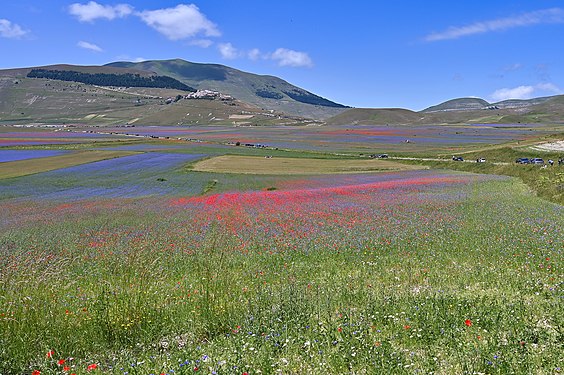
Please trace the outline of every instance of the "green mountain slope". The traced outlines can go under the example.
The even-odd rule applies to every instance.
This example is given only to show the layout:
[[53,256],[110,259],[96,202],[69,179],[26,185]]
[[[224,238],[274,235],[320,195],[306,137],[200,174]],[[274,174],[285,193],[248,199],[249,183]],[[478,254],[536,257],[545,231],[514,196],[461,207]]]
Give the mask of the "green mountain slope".
[[445,102],[425,109],[421,112],[434,112],[438,111],[461,110],[471,110],[482,109],[490,105],[487,101],[479,98],[457,98]]
[[504,124],[513,123],[564,123],[564,95],[549,97],[536,98],[525,100],[508,100],[496,103],[491,103],[479,98],[462,98],[450,100],[418,112],[396,109],[350,109],[325,121],[331,124],[445,124],[478,123]]
[[321,97],[287,82],[277,77],[266,75],[258,75],[242,71],[222,65],[194,63],[179,59],[171,60],[147,61],[137,63],[129,62],[116,62],[105,65],[109,67],[124,68],[147,71],[172,77],[192,87],[199,89],[215,90],[231,95],[240,100],[256,105],[261,108],[282,112],[292,115],[323,119],[336,115],[344,111],[346,107],[342,105]]
[[420,120],[421,116],[419,113],[404,109],[397,108],[383,109],[357,108],[352,108],[325,121],[329,124],[341,125],[344,124],[359,125],[382,124],[410,124],[415,123]]

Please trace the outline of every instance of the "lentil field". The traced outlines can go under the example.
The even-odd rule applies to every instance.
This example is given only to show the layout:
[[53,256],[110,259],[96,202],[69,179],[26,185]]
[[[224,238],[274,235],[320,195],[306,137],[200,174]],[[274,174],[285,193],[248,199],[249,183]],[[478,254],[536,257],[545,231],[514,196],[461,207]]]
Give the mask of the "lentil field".
[[[210,146],[190,144],[185,150],[174,147],[133,147],[137,154],[0,180],[0,374],[387,374],[559,374],[564,364],[564,296],[563,291],[564,207],[538,198],[521,181],[509,177],[435,169],[336,174],[246,174],[193,171],[190,164],[210,156]],[[24,154],[41,165],[60,154]],[[7,164],[23,159],[12,150],[3,154]],[[213,151],[213,156],[226,152],[223,145]]]

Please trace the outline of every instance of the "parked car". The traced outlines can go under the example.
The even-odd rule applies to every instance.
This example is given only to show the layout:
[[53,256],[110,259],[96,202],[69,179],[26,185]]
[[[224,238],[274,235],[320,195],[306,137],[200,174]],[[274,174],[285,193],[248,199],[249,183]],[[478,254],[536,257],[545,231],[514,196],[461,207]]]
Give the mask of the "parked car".
[[459,156],[453,156],[452,159],[454,161],[464,161],[463,157]]
[[482,163],[486,162],[486,159],[484,158],[479,158],[475,161],[478,163]]
[[388,158],[388,154],[379,154],[378,153],[377,158]]
[[519,164],[530,164],[531,162],[529,158],[517,158],[515,162]]
[[544,164],[544,160],[541,158],[534,158],[530,160],[531,165],[532,164],[535,164],[539,165]]

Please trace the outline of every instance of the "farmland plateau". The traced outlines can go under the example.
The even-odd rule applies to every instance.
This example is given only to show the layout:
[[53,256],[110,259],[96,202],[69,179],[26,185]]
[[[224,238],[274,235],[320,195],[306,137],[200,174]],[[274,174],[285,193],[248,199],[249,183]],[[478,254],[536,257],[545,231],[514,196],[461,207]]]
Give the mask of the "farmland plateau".
[[[425,373],[448,374],[561,373],[563,356],[564,166],[515,165],[514,158],[524,156],[558,160],[562,151],[534,146],[562,140],[561,125],[432,125],[214,126],[99,126],[50,124],[0,127],[0,374],[110,373],[115,374],[258,374]],[[452,154],[463,155],[467,162],[451,161]],[[473,162],[483,156],[485,163]]]

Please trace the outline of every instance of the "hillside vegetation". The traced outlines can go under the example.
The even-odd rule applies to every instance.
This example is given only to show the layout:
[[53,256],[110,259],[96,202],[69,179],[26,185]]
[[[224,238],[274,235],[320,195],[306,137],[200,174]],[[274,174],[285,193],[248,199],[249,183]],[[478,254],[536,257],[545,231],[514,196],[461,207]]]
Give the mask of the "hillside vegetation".
[[336,115],[348,107],[334,102],[291,84],[277,77],[266,75],[259,75],[241,71],[227,66],[216,64],[203,64],[190,62],[179,59],[173,60],[147,61],[137,63],[129,62],[116,62],[105,65],[109,67],[134,69],[155,72],[161,75],[171,76],[188,85],[200,89],[207,89],[219,91],[233,96],[238,99],[258,106],[262,108],[283,112],[292,115],[323,119]]
[[33,69],[27,75],[28,78],[40,78],[78,82],[93,85],[108,86],[131,87],[146,87],[175,89],[184,91],[195,92],[196,90],[170,77],[164,76],[154,76],[144,77],[138,74],[125,73],[121,74],[95,73],[97,74],[63,70]]

